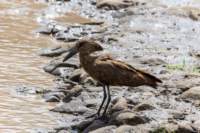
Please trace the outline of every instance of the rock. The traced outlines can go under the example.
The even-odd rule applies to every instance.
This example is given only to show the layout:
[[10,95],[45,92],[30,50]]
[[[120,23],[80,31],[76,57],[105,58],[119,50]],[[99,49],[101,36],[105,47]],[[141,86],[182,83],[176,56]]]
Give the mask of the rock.
[[84,70],[82,69],[76,69],[76,70],[72,72],[72,73],[69,77],[69,79],[75,82],[80,82],[81,80],[81,76],[84,72]]
[[97,0],[97,5],[96,3],[97,8],[105,8],[105,7],[111,10],[116,10],[121,8],[125,8],[131,6],[137,5],[139,3],[132,1],[134,0]]
[[88,76],[88,75],[84,75],[86,76],[81,80],[83,80],[82,83],[89,85],[97,85],[98,84],[96,80],[95,80],[91,77]]
[[176,88],[177,88],[183,91],[183,92],[188,90],[191,86],[190,82],[188,82],[181,80],[182,81],[177,81],[175,82]]
[[147,103],[142,103],[138,105],[135,107],[136,112],[137,111],[142,111],[147,110],[151,110],[155,109],[155,107]]
[[68,51],[67,49],[64,49],[60,47],[55,47],[57,48],[52,48],[54,49],[50,48],[52,49],[47,48],[40,50],[39,55],[41,56],[54,57],[59,56]]
[[186,123],[188,124],[184,123],[169,123],[165,124],[164,126],[162,126],[159,128],[151,132],[154,133],[168,132],[172,133],[170,132],[175,133],[196,133],[198,132],[194,129],[193,128],[190,124]]
[[71,89],[71,90],[66,93],[64,99],[63,97],[63,102],[68,102],[72,100],[72,97],[76,97],[80,95],[83,89],[82,88],[80,85],[76,85],[76,86]]
[[153,133],[161,133],[165,132],[176,133],[175,131],[177,131],[178,127],[179,126],[173,123],[169,123],[171,124],[168,123],[166,124],[162,125],[164,126],[158,127],[158,128],[153,130],[153,131],[150,132]]
[[195,86],[197,87],[193,87],[183,93],[182,97],[185,98],[190,98],[194,100],[200,100],[200,86]]
[[54,60],[52,61],[45,66],[43,68],[44,71],[54,75],[60,76],[58,75],[65,75],[63,73],[59,68],[63,67],[67,67],[75,69],[79,68],[78,67],[77,65],[67,63],[58,61],[59,60]]
[[82,133],[89,133],[89,132],[97,129],[102,127],[106,126],[106,123],[103,121],[99,120],[95,120],[91,123],[93,124],[90,124],[85,130],[84,129]]
[[95,121],[92,119],[88,119],[86,120],[85,120],[81,122],[80,123],[73,126],[71,127],[74,129],[78,130],[79,131],[83,131],[85,129]]
[[127,125],[123,125],[117,128],[115,133],[149,133],[149,131],[147,130],[148,129],[143,126],[144,125],[140,126],[133,126]]
[[91,133],[115,133],[116,126],[112,125],[111,126],[107,126],[103,127],[100,128],[90,132]]
[[113,106],[111,110],[111,112],[114,112],[121,111],[129,108],[128,107],[127,101],[124,97],[120,97],[113,100]]
[[103,88],[101,87],[95,87],[87,86],[85,89],[86,91],[91,92],[103,92]]
[[58,40],[59,40],[67,42],[74,42],[78,40],[78,37],[77,37],[72,33],[67,32],[66,34],[66,31],[60,31],[58,32],[53,36]]
[[94,99],[90,99],[92,98],[85,100],[85,106],[89,108],[92,108],[97,107],[98,100]]
[[57,0],[55,1],[59,1],[64,2],[62,1],[67,2],[72,1],[70,0]]
[[58,32],[59,32],[59,29],[55,28],[55,26],[50,26],[48,27],[41,27],[35,30],[34,32],[43,34],[48,35],[52,34],[53,35]]
[[200,58],[200,51],[198,50],[193,50],[189,52],[190,56],[191,56],[195,57]]
[[175,86],[176,84],[176,88],[177,88],[184,92],[185,91],[186,91],[191,88],[196,86],[199,85],[199,81],[195,79],[191,79],[185,78],[187,79],[177,80],[179,81],[174,81]]
[[70,132],[65,130],[61,130],[57,133],[68,133]]
[[[134,15],[134,11],[128,10],[125,12],[113,12],[112,14],[113,18],[118,18],[118,19],[128,16]],[[112,38],[111,36],[111,41],[116,42],[119,40],[116,38]],[[108,43],[110,41],[109,37],[108,39]]]
[[179,122],[177,131],[174,132],[178,133],[197,133],[197,130],[193,128],[191,124],[187,123],[180,123]]
[[46,102],[58,102],[64,97],[64,93],[62,92],[48,92],[50,93],[45,93],[43,96],[44,99],[46,99]]
[[147,59],[140,61],[142,64],[147,64],[151,66],[162,65],[168,64],[166,62],[161,59],[157,58],[149,58],[151,59]]
[[133,125],[142,124],[146,123],[150,121],[149,118],[148,118],[144,116],[136,115],[135,113],[126,111],[121,111],[123,112],[118,112],[114,113],[111,117],[110,123],[118,125],[126,124],[129,125]]
[[15,90],[18,94],[25,95],[31,94],[35,94],[39,92],[44,93],[47,91],[47,92],[49,91],[41,88],[33,87],[25,86],[21,85],[23,86],[16,87]]
[[61,76],[61,73],[59,69],[57,69],[56,64],[50,63],[46,65],[43,67],[43,69],[44,71],[51,74],[59,76],[60,74]]
[[189,11],[189,16],[192,20],[197,21],[199,20],[200,14],[200,10],[196,9],[197,10],[193,9]]
[[51,110],[51,111],[56,112],[65,113],[77,115],[75,114],[82,114],[88,111],[90,111],[90,109],[89,109],[83,105],[83,103],[79,101],[74,100],[68,103],[63,103],[59,105],[52,109]]
[[60,100],[60,98],[56,96],[51,96],[49,97],[44,101],[49,102],[59,102]]
[[185,114],[183,113],[173,113],[173,118],[179,120],[184,120],[185,118]]
[[193,127],[199,131],[200,133],[200,120],[198,120],[194,122]]

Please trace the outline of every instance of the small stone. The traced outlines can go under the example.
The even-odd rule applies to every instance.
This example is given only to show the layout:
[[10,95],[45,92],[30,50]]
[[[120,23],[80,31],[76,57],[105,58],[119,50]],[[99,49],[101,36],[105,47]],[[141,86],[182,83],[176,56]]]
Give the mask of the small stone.
[[76,69],[76,70],[72,72],[72,73],[69,77],[69,79],[75,82],[80,82],[81,80],[81,78],[80,78],[84,71],[82,70],[84,69]]
[[81,93],[83,89],[82,90],[82,86],[78,85],[74,86],[71,90],[66,93],[64,99],[63,97],[63,102],[68,102],[72,100],[72,97],[78,97]]
[[157,58],[149,58],[151,59],[146,59],[140,62],[143,64],[147,64],[151,66],[162,65],[168,64],[166,62],[161,59]]
[[87,76],[83,81],[84,84],[91,85],[97,85],[97,81],[96,81],[92,78]]
[[149,133],[149,131],[147,129],[147,127],[146,129],[144,125],[138,126],[123,125],[117,128],[115,133]]
[[200,86],[196,86],[198,87],[193,87],[188,90],[184,92],[182,96],[184,97],[182,98],[190,98],[194,100],[200,100]]
[[111,112],[121,111],[129,108],[128,107],[127,100],[123,97],[119,97],[121,98],[115,98],[117,99],[113,100],[113,106],[111,110]]
[[200,120],[198,120],[194,122],[193,127],[195,127],[200,133]]
[[65,33],[65,31],[61,31],[57,32],[54,36],[57,40],[59,40],[67,42],[74,42],[78,40],[78,36],[77,38],[73,33]]
[[194,82],[191,80],[178,80],[180,81],[175,81],[174,84],[176,85],[176,89],[177,88],[184,92],[185,91],[186,91],[192,87],[194,86]]
[[85,120],[81,122],[80,123],[73,126],[71,127],[74,129],[78,129],[76,130],[82,131],[88,127],[88,126],[92,124],[94,120],[92,119],[88,119],[86,120]]
[[46,98],[46,102],[59,102],[60,100],[60,98],[56,96],[50,96],[47,100]]
[[193,128],[193,126],[191,124],[187,123],[179,123],[178,126],[178,130],[174,132],[179,133],[197,133],[197,130]]
[[46,100],[46,102],[58,102],[64,97],[64,93],[62,92],[52,92],[54,91],[46,93],[43,95],[44,100],[45,98]]
[[199,14],[200,14],[199,10],[192,10],[189,12],[189,16],[192,20],[197,21],[199,20]]
[[82,133],[90,133],[88,132],[93,131],[99,128],[106,126],[106,123],[103,121],[99,120],[95,120],[91,123],[93,124],[90,124],[85,130],[84,129]]
[[91,133],[115,133],[116,126],[110,125],[112,126],[108,126],[102,127],[90,132]]
[[181,113],[173,113],[173,118],[179,120],[184,120],[185,118],[185,114]]
[[74,101],[76,100],[72,101],[68,103],[63,103],[59,105],[52,109],[51,110],[51,111],[56,112],[65,113],[77,115],[75,114],[83,114],[88,111],[90,111],[90,109],[89,109],[83,105],[83,103],[79,101]]
[[194,129],[193,128],[189,123],[168,123],[166,124],[165,125],[160,127],[153,131],[153,133],[170,132],[171,133],[171,132],[174,133],[199,133]]
[[85,89],[86,91],[91,92],[103,92],[103,91],[102,87],[95,87],[87,86]]
[[60,31],[58,30],[60,29],[58,29],[54,27],[41,27],[37,29],[33,32],[44,34],[47,35],[54,34]]
[[162,126],[157,128],[158,129],[155,129],[149,133],[162,133],[166,132],[173,133],[178,133],[174,131],[177,131],[178,127],[178,125],[173,123],[169,123],[171,124],[167,123],[163,125]]
[[70,133],[68,132],[70,131],[62,130],[57,133]]
[[132,0],[97,0],[97,5],[96,3],[97,8],[104,8],[112,10],[116,10],[122,8],[126,8],[127,7],[136,5],[137,2],[135,2]]
[[135,113],[126,111],[121,111],[123,112],[118,112],[114,113],[111,117],[110,123],[120,125],[124,124],[131,125],[143,124],[148,122],[150,121],[149,118],[148,118],[144,116],[136,115]]
[[95,99],[88,99],[84,101],[86,102],[85,103],[86,107],[91,108],[93,108],[97,106],[98,101]]
[[147,103],[142,103],[138,105],[135,107],[135,110],[140,111],[148,110],[152,110],[156,108],[155,107]]

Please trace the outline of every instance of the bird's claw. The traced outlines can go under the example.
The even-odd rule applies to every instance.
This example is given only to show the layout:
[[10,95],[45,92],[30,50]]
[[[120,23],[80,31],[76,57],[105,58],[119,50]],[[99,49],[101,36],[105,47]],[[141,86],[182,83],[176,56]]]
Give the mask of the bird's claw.
[[101,115],[95,114],[93,114],[84,118],[87,118],[85,119],[94,118],[94,120],[108,121],[109,119],[109,117],[105,115],[99,116]]
[[103,121],[107,121],[105,122],[109,121],[109,117],[107,115],[103,115],[98,118],[99,119]]
[[93,118],[97,119],[101,117],[99,115],[95,113],[95,114],[90,115],[84,118],[87,118],[85,119]]

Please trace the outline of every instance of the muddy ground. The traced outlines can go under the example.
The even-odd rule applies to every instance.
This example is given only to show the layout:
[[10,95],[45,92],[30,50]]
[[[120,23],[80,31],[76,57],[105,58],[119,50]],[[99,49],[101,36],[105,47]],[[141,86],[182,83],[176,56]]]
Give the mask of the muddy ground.
[[[38,21],[42,26],[35,31],[46,35],[67,43],[58,47],[43,49],[40,53],[41,56],[48,56],[52,58],[52,61],[44,66],[44,71],[54,75],[58,78],[54,81],[56,86],[53,90],[42,92],[47,102],[58,102],[57,106],[49,111],[59,112],[62,116],[62,126],[59,126],[52,131],[54,133],[74,133],[79,132],[86,133],[90,132],[95,133],[147,133],[145,132],[159,133],[167,131],[179,133],[195,133],[200,132],[200,73],[200,37],[200,3],[195,1],[188,0],[180,1],[172,0],[168,1],[160,0],[155,1],[147,0],[138,1],[112,0],[71,0],[67,1],[48,2],[48,8],[44,9],[38,17]],[[77,55],[66,62],[71,64],[61,63],[67,47],[71,47],[79,38],[95,38],[104,48],[104,53],[110,53],[115,57],[128,63],[135,67],[146,71],[155,75],[161,79],[163,83],[159,85],[158,89],[154,89],[146,86],[134,87],[111,87],[112,101],[108,114],[109,118],[107,121],[90,119],[85,119],[86,116],[95,113],[101,102],[103,95],[102,87],[95,81],[88,76],[79,66],[79,61]],[[53,69],[59,65],[59,68]]]

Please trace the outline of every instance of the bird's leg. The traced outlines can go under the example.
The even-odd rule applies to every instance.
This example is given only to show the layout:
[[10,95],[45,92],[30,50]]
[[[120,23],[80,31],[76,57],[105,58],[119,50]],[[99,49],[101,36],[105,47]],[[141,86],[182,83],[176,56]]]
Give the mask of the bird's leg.
[[109,90],[109,85],[107,85],[107,88],[108,98],[104,111],[102,116],[104,117],[106,114],[109,104],[111,100],[110,89]]
[[99,117],[100,115],[101,110],[107,97],[106,89],[104,84],[102,85],[103,87],[103,100],[96,114],[94,114],[90,116],[86,117],[87,118],[95,117],[95,116]]
[[103,100],[97,112],[97,115],[100,116],[100,113],[105,101],[107,97],[107,95],[105,85],[103,85],[103,92],[104,92],[103,96]]

